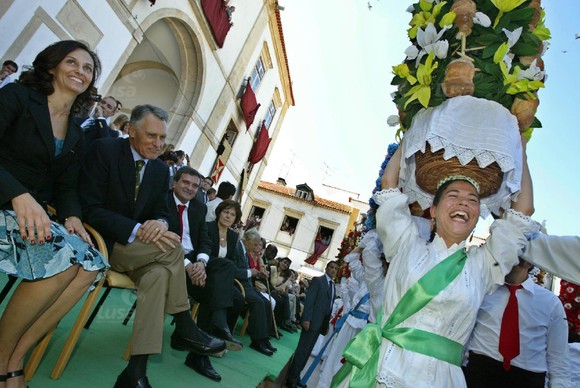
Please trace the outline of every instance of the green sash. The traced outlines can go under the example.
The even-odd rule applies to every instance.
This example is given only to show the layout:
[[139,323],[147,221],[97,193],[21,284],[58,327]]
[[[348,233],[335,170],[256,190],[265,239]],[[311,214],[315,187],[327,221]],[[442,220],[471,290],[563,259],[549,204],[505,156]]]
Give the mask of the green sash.
[[418,329],[395,327],[423,308],[455,279],[463,269],[467,256],[465,250],[461,249],[440,262],[415,283],[402,297],[382,329],[378,326],[382,320],[382,309],[378,312],[377,323],[370,323],[355,337],[351,340],[344,350],[343,355],[347,361],[341,368],[334,377],[331,386],[336,387],[353,371],[349,386],[353,388],[364,388],[373,387],[377,375],[380,352],[380,345],[384,337],[403,349],[430,356],[449,363],[460,366],[462,358],[463,345],[445,337]]

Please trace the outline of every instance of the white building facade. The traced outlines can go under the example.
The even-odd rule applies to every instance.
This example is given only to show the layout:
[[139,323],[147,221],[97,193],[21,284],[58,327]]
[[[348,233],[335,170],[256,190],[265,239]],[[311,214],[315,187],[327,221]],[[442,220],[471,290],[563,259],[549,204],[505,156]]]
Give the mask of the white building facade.
[[[168,111],[170,118],[167,142],[190,155],[191,165],[207,176],[217,172],[218,182],[228,180],[244,190],[259,179],[267,163],[269,149],[263,160],[250,169],[247,160],[263,122],[270,138],[275,142],[287,111],[294,103],[278,4],[273,0],[230,0],[227,5],[235,5],[235,12],[231,14],[231,25],[221,48],[205,10],[209,6],[226,7],[224,0],[183,0],[163,1],[135,0],[3,0],[0,5],[0,60],[13,59],[21,68],[30,65],[38,52],[54,41],[69,39],[85,41],[100,57],[104,69],[97,85],[99,94],[113,96],[123,103],[122,113],[128,114],[135,105],[146,103],[156,105]],[[247,127],[241,105],[241,97],[249,77],[260,106],[251,125]],[[225,166],[218,171],[214,168],[218,157],[218,149]]]
[[[278,257],[289,257],[292,261],[292,268],[299,270],[309,276],[314,276],[323,271],[328,261],[335,260],[342,241],[346,234],[354,227],[354,223],[359,221],[360,210],[356,207],[316,196],[311,188],[306,184],[299,184],[295,188],[287,186],[283,179],[279,179],[277,183],[273,183],[261,181],[251,193],[244,206],[242,219],[247,226],[256,226],[264,238],[278,247]],[[315,252],[317,240],[329,244],[314,265],[305,264],[305,260]]]

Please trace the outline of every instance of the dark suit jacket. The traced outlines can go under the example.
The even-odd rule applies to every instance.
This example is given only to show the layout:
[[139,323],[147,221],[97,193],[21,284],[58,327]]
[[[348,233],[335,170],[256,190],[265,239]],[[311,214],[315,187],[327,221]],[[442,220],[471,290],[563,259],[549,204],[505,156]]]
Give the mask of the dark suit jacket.
[[[237,279],[241,281],[248,281],[247,270],[249,269],[247,261],[243,253],[239,240],[239,234],[228,228],[227,235],[227,253],[226,258],[234,262],[236,269],[234,276]],[[219,245],[220,241],[219,232],[217,221],[212,221],[207,223],[208,232],[212,245],[212,257],[219,257]]]
[[302,318],[303,321],[310,321],[310,330],[317,332],[326,330],[331,311],[331,290],[327,280],[326,275],[322,276],[313,278],[308,289],[305,300]]
[[148,161],[145,168],[139,190],[137,201],[134,201],[136,176],[135,171],[135,165],[128,138],[113,139],[109,138],[95,141],[92,147],[88,150],[84,159],[80,179],[80,186],[81,202],[86,221],[101,233],[107,244],[110,255],[115,242],[126,245],[136,224],[154,219],[168,219],[168,207],[167,190],[169,174],[166,164],[158,159]]
[[47,97],[20,84],[12,83],[0,89],[0,209],[11,209],[11,199],[24,193],[29,193],[42,205],[54,203],[60,217],[64,218],[74,215],[81,216],[77,187],[83,144],[83,135],[80,127],[70,119],[62,153],[55,157],[55,144],[48,106]]
[[85,142],[85,148],[88,149],[92,144],[95,141],[102,138],[118,138],[120,133],[110,128],[105,119],[96,119],[93,124],[88,126],[89,127],[84,128]]
[[207,200],[207,196],[203,189],[201,188],[199,188],[196,194],[196,199],[201,202],[201,203],[206,204]]
[[[193,198],[189,203],[187,211],[189,226],[190,237],[194,250],[185,257],[194,263],[198,254],[203,253],[207,254],[211,260],[212,254],[212,246],[208,233],[207,226],[205,222],[206,206]],[[179,214],[172,190],[168,196],[168,200],[169,216],[168,220],[169,224],[169,229],[180,236],[180,227]]]

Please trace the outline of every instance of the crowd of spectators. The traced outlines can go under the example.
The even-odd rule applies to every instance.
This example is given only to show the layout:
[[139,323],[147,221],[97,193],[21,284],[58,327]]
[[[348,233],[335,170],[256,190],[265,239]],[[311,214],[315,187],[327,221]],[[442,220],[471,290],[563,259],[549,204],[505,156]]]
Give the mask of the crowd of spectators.
[[[288,269],[289,258],[276,259],[276,246],[267,244],[256,228],[240,233],[236,230],[241,222],[241,205],[235,200],[236,186],[224,180],[215,190],[213,178],[202,175],[190,166],[188,153],[165,143],[169,118],[162,108],[145,104],[123,111],[123,103],[113,95],[100,96],[95,86],[100,70],[99,58],[85,44],[75,41],[62,41],[46,47],[16,81],[11,77],[19,68],[11,59],[4,62],[0,76],[0,166],[1,239],[19,237],[0,258],[0,271],[22,279],[0,319],[0,387],[8,380],[22,382],[24,358],[31,346],[67,313],[107,267],[129,275],[137,285],[137,306],[130,361],[116,381],[115,387],[149,387],[146,371],[149,356],[161,352],[163,320],[166,313],[173,315],[175,326],[170,345],[175,349],[189,351],[184,364],[216,382],[222,378],[210,362],[208,355],[223,355],[225,350],[240,351],[244,345],[232,335],[239,318],[249,311],[250,348],[271,357],[277,350],[269,340],[283,335],[276,328],[295,332],[300,303],[296,273]],[[96,249],[80,220],[91,224],[107,242],[109,264]],[[189,299],[199,303],[197,324],[191,319]],[[58,215],[55,221],[48,220],[47,205],[55,206]]]

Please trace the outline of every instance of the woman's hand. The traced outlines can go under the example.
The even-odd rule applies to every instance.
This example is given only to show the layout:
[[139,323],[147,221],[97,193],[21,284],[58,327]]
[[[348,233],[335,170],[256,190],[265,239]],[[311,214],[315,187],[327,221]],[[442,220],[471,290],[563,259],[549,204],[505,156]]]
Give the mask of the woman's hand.
[[89,234],[84,227],[81,220],[77,216],[72,216],[65,219],[64,225],[70,234],[75,233],[91,246],[94,247],[94,245],[91,239]]
[[38,202],[28,193],[25,193],[15,197],[11,201],[12,207],[16,214],[19,226],[20,234],[23,240],[29,239],[30,244],[35,244],[36,240],[41,246],[47,240],[52,239],[50,228],[51,222],[46,212]]

